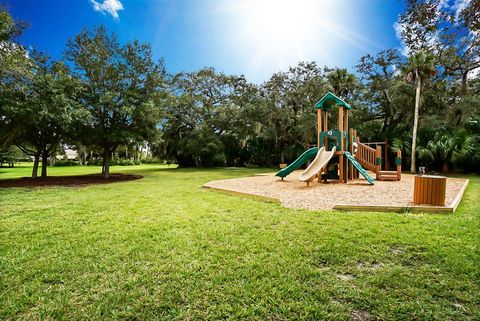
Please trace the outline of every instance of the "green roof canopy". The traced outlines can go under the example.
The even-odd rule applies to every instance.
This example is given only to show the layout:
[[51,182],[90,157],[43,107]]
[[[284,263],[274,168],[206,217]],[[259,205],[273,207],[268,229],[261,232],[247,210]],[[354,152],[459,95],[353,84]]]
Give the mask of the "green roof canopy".
[[328,93],[323,96],[315,105],[315,109],[320,109],[327,110],[336,105],[337,106],[342,106],[348,109],[351,109],[351,106],[347,103],[329,91]]

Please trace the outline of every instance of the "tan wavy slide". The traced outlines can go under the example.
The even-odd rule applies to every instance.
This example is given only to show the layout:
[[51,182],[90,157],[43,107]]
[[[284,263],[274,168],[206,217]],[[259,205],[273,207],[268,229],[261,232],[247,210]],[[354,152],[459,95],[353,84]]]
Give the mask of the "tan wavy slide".
[[331,151],[325,151],[325,147],[320,148],[315,158],[311,164],[307,168],[299,177],[300,181],[309,183],[315,179],[320,172],[328,163],[335,153],[336,148],[335,145]]

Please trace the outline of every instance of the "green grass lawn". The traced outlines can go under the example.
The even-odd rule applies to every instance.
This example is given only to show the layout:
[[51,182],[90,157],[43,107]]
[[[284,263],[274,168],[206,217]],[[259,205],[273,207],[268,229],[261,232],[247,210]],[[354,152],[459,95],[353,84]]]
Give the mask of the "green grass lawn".
[[[436,214],[349,213],[329,211],[309,211],[285,209],[279,205],[246,197],[232,196],[200,188],[209,180],[250,175],[262,169],[169,169],[155,165],[113,167],[113,171],[145,175],[144,179],[130,182],[74,188],[0,189],[0,320],[60,319],[199,320],[225,319],[272,320],[480,320],[480,255],[478,245],[480,241],[480,178],[474,175],[458,210],[454,215]],[[49,169],[51,175],[98,173],[100,167],[58,167]],[[0,179],[29,175],[30,167],[0,170]]]

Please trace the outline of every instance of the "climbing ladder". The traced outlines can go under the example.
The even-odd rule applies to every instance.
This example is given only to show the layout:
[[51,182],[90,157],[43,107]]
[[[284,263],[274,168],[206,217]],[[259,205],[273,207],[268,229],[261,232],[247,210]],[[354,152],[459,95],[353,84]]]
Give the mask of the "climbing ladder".
[[353,155],[352,155],[348,152],[344,152],[344,154],[347,158],[358,171],[368,182],[370,184],[374,184],[375,181],[367,172],[361,165],[361,164],[357,162]]

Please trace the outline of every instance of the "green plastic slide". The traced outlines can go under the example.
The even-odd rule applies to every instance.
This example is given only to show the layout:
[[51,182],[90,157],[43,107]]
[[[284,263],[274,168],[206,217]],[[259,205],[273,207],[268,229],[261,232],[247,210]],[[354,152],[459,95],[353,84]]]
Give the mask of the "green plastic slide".
[[374,180],[375,181],[367,172],[355,159],[349,152],[344,152],[344,154],[347,158],[353,165],[358,171],[370,184],[374,184]]
[[293,162],[290,165],[276,173],[276,176],[281,177],[282,179],[287,176],[295,170],[297,169],[310,159],[314,157],[315,157],[318,151],[318,147],[314,147],[307,150],[303,153]]

